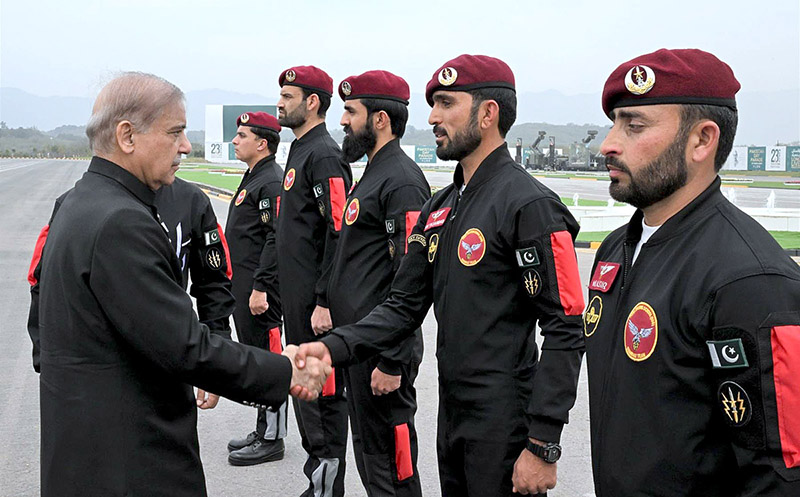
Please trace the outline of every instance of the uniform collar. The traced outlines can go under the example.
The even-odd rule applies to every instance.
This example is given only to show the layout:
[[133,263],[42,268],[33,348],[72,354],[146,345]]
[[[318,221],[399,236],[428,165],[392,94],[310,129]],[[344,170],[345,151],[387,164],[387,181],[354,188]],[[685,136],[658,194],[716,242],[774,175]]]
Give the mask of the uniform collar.
[[328,134],[327,129],[325,125],[326,123],[324,121],[312,128],[307,132],[300,138],[295,139],[295,142],[300,144],[310,142],[319,137]]
[[373,165],[379,164],[385,159],[390,157],[396,153],[402,151],[400,144],[399,138],[396,138],[386,143],[380,150],[379,149],[373,157],[372,161],[369,162],[366,167],[367,170]]
[[[492,178],[505,167],[509,165],[509,163],[513,164],[506,142],[499,146],[484,159],[473,175],[464,192],[465,194],[473,191],[478,188],[481,184]],[[459,163],[456,167],[453,181],[456,187],[456,191],[460,189],[464,182],[463,171],[463,166]]]
[[254,173],[258,170],[264,168],[265,165],[275,160],[275,154],[271,154],[263,158],[256,163],[251,171],[248,172],[253,173]]
[[93,156],[91,160],[88,171],[107,177],[119,183],[145,204],[154,208],[155,193],[131,173],[117,164],[97,156]]
[[[711,185],[676,214],[669,218],[648,241],[649,244],[659,243],[681,233],[688,226],[695,225],[695,218],[719,203],[726,200],[720,190],[721,180],[718,175]],[[643,213],[641,209],[637,209],[627,227],[626,238],[628,243],[637,243],[641,237]]]

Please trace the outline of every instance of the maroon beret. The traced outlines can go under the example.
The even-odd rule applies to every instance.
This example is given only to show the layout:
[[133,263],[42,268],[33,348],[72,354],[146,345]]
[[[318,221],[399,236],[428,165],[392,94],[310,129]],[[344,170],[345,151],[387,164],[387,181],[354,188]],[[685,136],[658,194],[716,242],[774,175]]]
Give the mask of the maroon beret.
[[407,82],[402,78],[386,71],[375,70],[369,71],[357,76],[351,76],[343,80],[339,86],[339,94],[342,100],[346,100],[364,98],[370,98],[394,100],[402,103],[408,106],[410,95],[410,91]]
[[245,125],[251,127],[256,127],[265,129],[280,133],[281,127],[276,117],[264,112],[246,112],[237,118],[237,126]]
[[439,90],[456,91],[468,91],[481,88],[504,88],[515,90],[515,81],[513,73],[507,64],[497,58],[481,55],[470,55],[464,54],[447,62],[434,72],[426,87],[426,99],[430,106],[433,106],[433,93]]
[[735,93],[741,88],[729,66],[710,53],[695,49],[661,49],[655,52],[640,56],[622,64],[610,75],[605,84],[602,97],[602,107],[607,116],[616,107],[661,104],[704,104],[730,107],[736,111]]
[[326,72],[314,66],[296,66],[283,71],[279,77],[279,86],[290,85],[297,86],[315,92],[320,92],[332,97],[333,86],[333,80]]

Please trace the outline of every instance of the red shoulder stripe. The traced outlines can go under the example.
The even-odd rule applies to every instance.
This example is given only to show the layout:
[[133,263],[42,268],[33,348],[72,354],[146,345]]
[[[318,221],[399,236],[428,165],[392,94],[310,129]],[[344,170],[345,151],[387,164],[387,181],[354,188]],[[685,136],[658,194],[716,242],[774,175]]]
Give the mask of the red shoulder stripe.
[[42,228],[35,244],[33,255],[28,274],[28,281],[31,286],[35,286],[38,282],[35,276],[35,271],[40,262],[42,253],[49,231],[49,224]]
[[557,287],[564,312],[569,316],[582,314],[585,307],[575,251],[571,235],[567,230],[551,233],[551,242],[556,272]]
[[229,248],[225,237],[223,229],[219,223],[217,223],[217,229],[220,236],[220,240],[223,247],[226,261],[226,275],[230,280],[232,277],[232,264],[231,264]]
[[405,215],[405,224],[406,228],[405,235],[405,251],[407,254],[408,244],[408,239],[411,235],[420,215],[420,211],[407,211]]
[[800,410],[800,363],[796,360],[800,352],[800,325],[774,326],[771,331],[771,340],[773,364],[774,368],[773,372],[777,409],[780,444],[784,462],[787,468],[800,467],[800,418],[797,414]]
[[346,197],[343,177],[330,177],[329,182],[330,198],[331,208],[330,212],[334,223],[334,227],[336,231],[341,231],[342,221]]

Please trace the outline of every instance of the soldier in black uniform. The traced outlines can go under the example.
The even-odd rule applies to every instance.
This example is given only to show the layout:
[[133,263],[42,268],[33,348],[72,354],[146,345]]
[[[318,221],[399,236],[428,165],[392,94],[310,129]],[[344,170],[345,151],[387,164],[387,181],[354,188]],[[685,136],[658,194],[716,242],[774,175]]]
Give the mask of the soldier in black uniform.
[[[275,211],[280,193],[283,172],[274,159],[280,139],[280,125],[275,117],[263,112],[246,112],[237,119],[237,136],[232,140],[237,158],[247,163],[248,168],[229,206],[225,237],[229,240],[233,270],[233,291],[236,301],[234,320],[240,342],[276,353],[283,351],[281,337],[281,302],[278,284],[275,233],[276,216]],[[284,441],[287,429],[287,402],[277,410],[258,409],[256,430],[242,439],[229,441],[229,462],[234,465],[250,465],[283,459]]]
[[593,466],[597,496],[800,496],[800,362],[800,269],[757,222],[736,208],[721,194],[718,173],[732,147],[738,121],[735,96],[740,86],[729,66],[709,53],[693,49],[661,50],[624,62],[608,77],[603,94],[603,109],[615,123],[601,147],[611,176],[610,196],[638,208],[631,221],[608,236],[596,254],[584,321],[588,362]]
[[39,326],[40,335],[41,487],[42,496],[132,495],[195,496],[206,494],[196,430],[196,403],[190,384],[248,404],[281,405],[291,387],[292,393],[311,399],[324,382],[326,370],[317,363],[307,375],[293,367],[294,349],[285,352],[289,359],[236,343],[209,332],[194,314],[191,300],[183,289],[180,263],[157,217],[153,191],[172,182],[182,154],[192,151],[184,133],[185,117],[182,91],[156,76],[128,72],[110,82],[99,94],[87,131],[95,155],[86,174],[63,201],[51,224],[41,259]]
[[[339,86],[339,94],[346,106],[341,121],[346,134],[342,147],[344,160],[352,163],[367,154],[368,162],[361,180],[355,184],[348,196],[343,224],[331,273],[328,295],[333,325],[337,327],[357,322],[387,297],[393,278],[406,251],[406,240],[417,221],[420,208],[430,197],[430,188],[420,168],[400,148],[400,139],[404,133],[408,114],[409,87],[402,78],[385,71],[370,71],[360,75],[347,78]],[[421,332],[419,328],[414,334],[398,345],[367,361],[345,368],[345,379],[355,457],[362,482],[370,496],[422,496],[416,465],[418,449],[414,418],[416,403],[414,384],[422,358],[423,346]]]
[[[351,169],[341,158],[341,151],[327,132],[324,119],[332,97],[332,80],[324,71],[313,66],[297,66],[284,71],[279,75],[280,98],[277,104],[281,126],[291,128],[296,137],[291,146],[283,178],[283,191],[278,205],[277,254],[287,344],[300,344],[317,339],[315,335],[327,332],[331,327],[327,290],[330,267],[341,227],[345,200],[352,181]],[[343,496],[347,429],[347,405],[343,393],[343,378],[340,371],[334,370],[318,401],[314,403],[293,402],[304,449],[309,455],[303,470],[310,482],[304,495]]]
[[[298,357],[300,364],[304,354],[312,354],[339,365],[366,358],[397,343],[421,324],[432,302],[439,327],[437,341],[440,392],[438,434],[439,471],[443,497],[498,496],[543,492],[555,485],[560,433],[574,402],[583,350],[581,315],[584,306],[573,242],[579,226],[558,197],[515,164],[503,139],[515,118],[516,101],[513,73],[505,63],[492,57],[463,55],[444,64],[427,85],[426,97],[433,108],[429,120],[437,139],[437,155],[444,160],[458,160],[453,184],[437,192],[425,205],[408,239],[408,251],[395,278],[388,299],[356,324],[337,328],[320,342],[302,345]],[[540,358],[534,341],[537,322],[545,338]]]

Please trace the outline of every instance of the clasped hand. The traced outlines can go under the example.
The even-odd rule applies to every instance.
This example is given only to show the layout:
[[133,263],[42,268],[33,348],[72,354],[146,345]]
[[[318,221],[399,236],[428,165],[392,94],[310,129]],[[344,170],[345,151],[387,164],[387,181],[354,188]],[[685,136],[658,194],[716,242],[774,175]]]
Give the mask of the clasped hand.
[[302,400],[311,401],[317,398],[332,370],[330,362],[326,363],[316,357],[311,356],[307,357],[303,356],[302,362],[297,359],[296,356],[299,349],[297,345],[288,345],[285,349],[282,354],[290,359],[292,366],[292,375],[290,387],[290,394]]

